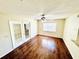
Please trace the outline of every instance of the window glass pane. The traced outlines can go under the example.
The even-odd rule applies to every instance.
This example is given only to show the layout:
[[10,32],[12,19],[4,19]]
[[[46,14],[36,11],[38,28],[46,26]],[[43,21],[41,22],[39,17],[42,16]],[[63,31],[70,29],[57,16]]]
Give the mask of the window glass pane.
[[56,23],[43,23],[43,31],[55,32],[56,30]]

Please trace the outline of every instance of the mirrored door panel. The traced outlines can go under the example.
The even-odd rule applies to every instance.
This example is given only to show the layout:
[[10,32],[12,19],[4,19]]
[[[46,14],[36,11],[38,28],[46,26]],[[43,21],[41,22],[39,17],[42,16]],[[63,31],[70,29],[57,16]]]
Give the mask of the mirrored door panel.
[[16,42],[22,40],[22,36],[21,29],[21,24],[13,24],[14,33],[15,39]]
[[29,24],[24,24],[24,32],[25,38],[28,38],[29,36],[29,30],[30,32],[29,28],[30,30],[30,24],[28,23]]
[[22,26],[21,22],[14,21],[10,21],[10,27],[11,35],[12,39],[13,47],[14,48],[18,46],[22,40]]

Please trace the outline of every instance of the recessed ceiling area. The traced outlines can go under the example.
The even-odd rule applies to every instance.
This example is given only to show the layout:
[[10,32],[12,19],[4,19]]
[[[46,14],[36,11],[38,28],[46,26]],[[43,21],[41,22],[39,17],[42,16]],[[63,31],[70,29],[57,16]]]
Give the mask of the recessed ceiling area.
[[42,13],[50,15],[56,15],[67,16],[77,13],[79,13],[79,0],[0,0],[0,12],[3,13],[1,12],[5,13],[10,14],[25,15],[32,16],[37,14]]

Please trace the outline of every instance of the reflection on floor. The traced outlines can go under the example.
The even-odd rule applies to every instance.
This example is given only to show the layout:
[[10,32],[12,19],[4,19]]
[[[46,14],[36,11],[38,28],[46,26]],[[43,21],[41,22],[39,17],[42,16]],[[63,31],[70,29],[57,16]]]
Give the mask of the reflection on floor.
[[33,38],[27,42],[17,48],[2,58],[3,59],[72,59],[72,58],[66,46],[61,38],[57,38],[48,36],[41,35],[37,35],[37,36]]

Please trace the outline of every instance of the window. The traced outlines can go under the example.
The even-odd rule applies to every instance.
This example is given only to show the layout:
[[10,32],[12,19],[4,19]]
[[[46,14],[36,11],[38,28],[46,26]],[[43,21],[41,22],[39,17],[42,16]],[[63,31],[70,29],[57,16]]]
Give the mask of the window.
[[43,31],[54,32],[56,32],[56,23],[43,23]]

